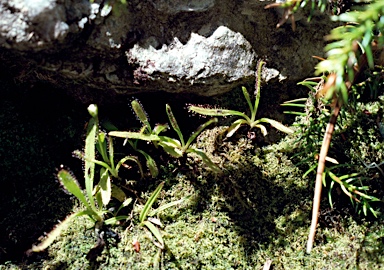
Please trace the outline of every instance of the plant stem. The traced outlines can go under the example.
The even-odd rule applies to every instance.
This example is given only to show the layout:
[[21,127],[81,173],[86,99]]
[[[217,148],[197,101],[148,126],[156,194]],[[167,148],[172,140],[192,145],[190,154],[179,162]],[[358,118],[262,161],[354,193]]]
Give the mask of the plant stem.
[[334,129],[335,124],[341,107],[337,101],[335,106],[331,117],[327,126],[326,131],[324,135],[323,141],[320,153],[316,177],[315,188],[313,203],[312,218],[310,231],[307,244],[307,248],[306,252],[309,254],[311,251],[313,246],[318,220],[320,205],[322,186],[322,175],[324,171],[325,167],[325,160],[328,152]]

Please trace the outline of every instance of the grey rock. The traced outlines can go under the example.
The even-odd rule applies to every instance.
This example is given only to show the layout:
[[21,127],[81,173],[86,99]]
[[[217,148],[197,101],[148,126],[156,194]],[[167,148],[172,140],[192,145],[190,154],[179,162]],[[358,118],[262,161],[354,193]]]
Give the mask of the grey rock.
[[125,6],[118,0],[103,1],[95,0],[92,4],[87,0],[0,0],[0,64],[13,73],[14,80],[20,84],[31,85],[38,81],[49,82],[53,87],[62,88],[83,102],[106,100],[120,94],[129,94],[160,90],[175,93],[190,93],[207,96],[224,93],[240,85],[253,83],[256,64],[260,57],[266,61],[262,77],[264,81],[268,81],[268,87],[282,91],[288,90],[299,81],[313,74],[314,67],[317,62],[311,55],[323,56],[324,37],[334,25],[329,20],[327,16],[316,14],[310,24],[297,23],[297,29],[294,33],[289,24],[276,29],[279,18],[276,10],[265,10],[266,1],[246,0],[129,0]]
[[78,27],[69,28],[72,21],[77,19],[81,20],[84,13],[88,13],[89,6],[89,2],[85,0],[81,1],[66,1],[66,6],[62,3],[58,3],[54,0],[36,0],[32,1],[24,0],[0,0],[0,12],[1,16],[0,25],[0,42],[1,46],[6,48],[23,51],[32,50],[41,50],[51,48],[58,42],[63,42],[69,33],[78,31]]
[[181,12],[198,12],[207,11],[208,9],[213,7],[215,3],[215,0],[152,0],[150,1],[158,11],[165,12],[171,14],[175,14]]
[[233,83],[245,82],[249,78],[254,75],[256,55],[252,48],[251,44],[239,33],[237,33],[224,26],[220,26],[212,35],[207,38],[195,33],[192,33],[189,41],[184,45],[176,38],[169,46],[163,45],[162,49],[156,50],[151,46],[144,48],[136,44],[127,54],[129,63],[137,65],[140,72],[136,79],[138,84],[142,75],[145,74],[145,80],[163,80],[168,77],[168,83],[180,83],[183,85],[189,85],[199,84],[199,89],[198,94],[210,96],[222,93],[228,91],[235,86]]

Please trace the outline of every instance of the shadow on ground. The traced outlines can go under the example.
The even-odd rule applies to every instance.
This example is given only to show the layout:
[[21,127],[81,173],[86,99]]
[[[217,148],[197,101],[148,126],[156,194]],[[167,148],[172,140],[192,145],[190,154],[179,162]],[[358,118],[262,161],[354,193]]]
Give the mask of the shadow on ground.
[[0,167],[1,174],[0,183],[0,232],[0,262],[11,260],[19,260],[24,256],[24,252],[42,235],[50,230],[58,221],[63,219],[71,211],[72,203],[70,197],[63,192],[55,178],[55,171],[61,164],[65,164],[77,172],[81,169],[81,163],[71,157],[71,151],[81,147],[83,128],[87,118],[85,108],[72,103],[65,95],[44,85],[39,85],[27,90],[18,88],[4,80],[2,83],[0,107],[0,156],[1,160]]

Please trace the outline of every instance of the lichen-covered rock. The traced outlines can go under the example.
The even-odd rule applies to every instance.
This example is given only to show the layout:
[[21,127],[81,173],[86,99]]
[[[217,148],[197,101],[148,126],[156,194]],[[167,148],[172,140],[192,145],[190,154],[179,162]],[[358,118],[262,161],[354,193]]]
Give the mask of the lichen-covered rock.
[[76,33],[82,28],[81,19],[85,17],[85,14],[90,14],[91,10],[89,1],[66,1],[66,4],[58,2],[54,0],[37,0],[33,1],[21,0],[0,0],[0,13],[1,17],[0,24],[0,43],[2,47],[23,51],[28,50],[40,50],[52,48],[58,42],[63,42],[66,36],[70,33]]
[[137,65],[135,81],[139,84],[141,80],[158,80],[160,84],[164,84],[164,80],[170,84],[174,83],[181,84],[183,90],[189,85],[199,84],[198,94],[209,96],[218,94],[228,91],[240,82],[245,83],[247,79],[254,75],[256,55],[252,48],[251,44],[239,33],[237,33],[224,26],[220,26],[212,35],[207,38],[196,33],[192,33],[189,41],[184,45],[176,38],[169,46],[164,45],[161,49],[157,50],[150,46],[146,49],[136,44],[132,49],[127,52],[128,62]]
[[311,24],[297,23],[297,29],[294,33],[289,24],[277,29],[278,16],[274,10],[264,10],[265,3],[261,1],[247,0],[192,0],[131,0],[124,4],[120,0],[102,1],[74,0],[58,1],[0,0],[0,69],[5,68],[13,74],[14,80],[27,86],[39,81],[48,82],[54,87],[63,89],[85,102],[107,101],[117,94],[132,94],[159,90],[174,93],[189,93],[208,96],[224,93],[239,85],[252,84],[256,63],[260,57],[267,62],[263,75],[263,79],[279,78],[269,82],[269,87],[283,91],[313,73],[313,68],[317,62],[312,56],[317,55],[322,56],[324,44],[323,38],[333,26],[326,17],[313,16]]

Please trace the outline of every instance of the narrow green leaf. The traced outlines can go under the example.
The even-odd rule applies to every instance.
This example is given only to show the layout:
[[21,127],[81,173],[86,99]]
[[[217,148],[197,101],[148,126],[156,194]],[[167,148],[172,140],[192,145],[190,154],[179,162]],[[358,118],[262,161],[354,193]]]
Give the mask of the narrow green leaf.
[[184,153],[181,148],[181,145],[180,147],[176,147],[172,144],[165,142],[160,142],[159,144],[163,149],[166,152],[173,157],[178,158],[182,157],[184,154]]
[[141,176],[142,177],[144,177],[144,174],[141,163],[137,157],[133,156],[127,156],[123,158],[118,162],[118,164],[116,166],[116,171],[118,172],[122,164],[123,164],[128,160],[129,160],[133,161],[138,165]]
[[[108,140],[109,144],[108,147],[109,145],[109,160],[108,162],[110,165],[113,173],[111,174],[115,175],[115,171],[114,156],[114,155],[113,138],[109,138]],[[117,177],[117,173],[116,171],[116,175]]]
[[361,179],[359,178],[355,178],[361,174],[359,173],[351,173],[353,174],[344,175],[339,177],[340,180],[348,180],[346,181],[350,180],[348,181],[352,180]]
[[264,137],[265,136],[268,134],[267,130],[264,125],[258,124],[254,126],[258,128],[261,130],[261,131]]
[[167,103],[166,105],[166,112],[167,114],[172,127],[176,132],[178,134],[180,141],[183,147],[185,144],[184,139],[182,134],[175,117],[174,116],[170,106]]
[[248,122],[242,119],[239,119],[237,120],[231,124],[231,126],[227,129],[227,133],[226,137],[230,137],[239,129],[242,124],[248,124]]
[[306,106],[306,104],[291,103],[284,103],[279,105],[284,106],[289,106],[296,107],[305,108]]
[[168,124],[157,124],[154,129],[153,132],[154,134],[158,135],[169,127]]
[[218,173],[222,172],[220,168],[214,163],[212,161],[206,154],[205,152],[199,149],[193,148],[189,148],[187,152],[192,152],[197,154],[201,157],[204,164],[205,164],[211,169],[215,172]]
[[358,13],[354,12],[345,12],[347,13],[343,13],[338,16],[332,16],[332,19],[337,21],[352,22],[358,22]]
[[196,131],[194,131],[188,140],[184,148],[185,149],[189,147],[189,146],[195,139],[205,128],[213,123],[217,123],[218,121],[218,119],[217,118],[213,118],[198,127]]
[[171,146],[172,147],[178,148],[182,148],[182,145],[180,141],[176,139],[171,138],[166,136],[159,136],[160,138],[160,143]]
[[[302,81],[296,84],[299,85],[303,85],[308,87],[314,90],[313,87],[314,86],[318,85],[318,82],[315,81],[306,80]],[[304,101],[308,98],[300,98],[298,99],[296,100],[304,100]],[[321,78],[320,76],[319,78]]]
[[97,203],[99,209],[102,209],[104,205],[103,204],[102,197],[100,189],[100,187],[101,186],[97,185],[94,190],[93,192],[93,196],[95,200]]
[[143,226],[144,224],[155,237],[157,239],[158,243],[154,242],[155,245],[162,249],[164,249],[164,241],[160,232],[158,228],[152,223],[147,220],[148,221],[143,222]]
[[144,109],[142,105],[140,104],[138,100],[134,99],[131,103],[132,108],[138,118],[146,127],[149,133],[153,132],[152,131],[148,118],[147,114]]
[[[326,172],[323,172],[322,177],[322,182],[325,188],[326,186]],[[330,172],[328,171],[327,171],[328,173]]]
[[101,155],[103,159],[103,161],[109,164],[110,162],[108,158],[107,151],[107,147],[106,134],[103,132],[99,132],[98,136],[97,141],[96,147],[99,152]]
[[376,219],[378,216],[378,212],[376,211],[371,207],[369,207],[369,209],[371,212],[375,217]]
[[86,192],[92,208],[96,213],[95,205],[92,194],[94,178],[95,163],[89,160],[95,160],[95,144],[96,136],[98,132],[98,122],[97,117],[94,117],[89,120],[85,144],[84,152],[85,166],[84,173]]
[[345,40],[338,40],[340,41],[335,41],[326,45],[324,49],[325,51],[329,51],[335,49],[343,49],[347,44]]
[[124,220],[124,221],[130,218],[129,216],[115,216],[117,217],[112,217],[104,221],[106,222],[103,222],[107,225],[114,225],[118,223],[118,221]]
[[316,93],[316,88],[315,87],[319,84],[315,82],[314,81],[314,86],[313,86],[309,84],[301,84],[307,87],[309,90],[310,88],[310,92],[315,93]]
[[112,122],[108,120],[105,120],[100,123],[103,128],[108,131],[115,131],[119,130]]
[[28,253],[35,252],[39,252],[43,251],[54,242],[54,241],[68,225],[69,224],[71,223],[74,218],[83,215],[88,215],[88,212],[83,211],[81,212],[77,212],[70,215],[64,220],[55,226],[55,227],[46,237],[41,243],[37,245],[33,245],[31,249],[26,252]]
[[160,141],[159,136],[151,134],[143,134],[136,132],[132,132],[116,131],[112,131],[107,134],[110,136],[132,139],[138,139],[148,141]]
[[233,110],[223,109],[215,109],[205,108],[198,106],[190,106],[188,107],[189,111],[191,111],[200,114],[210,116],[219,116],[223,117],[228,116],[236,116],[245,117],[246,115],[242,112],[237,111]]
[[190,198],[190,196],[187,196],[179,200],[171,202],[161,206],[156,209],[151,211],[148,215],[149,216],[154,216],[165,210],[169,208],[177,205],[182,203],[186,200]]
[[132,198],[127,198],[120,206],[116,212],[115,215],[123,208],[127,206],[132,202]]
[[303,175],[302,177],[305,178],[308,174],[316,169],[317,165],[316,163],[315,165],[311,166]]
[[301,116],[306,116],[307,114],[303,112],[288,111],[283,111],[283,113],[288,114],[296,115]]
[[130,198],[127,199],[125,194],[123,190],[119,187],[114,184],[111,184],[111,197],[112,197],[120,201],[120,202],[124,202]]
[[363,212],[366,217],[367,214],[367,205],[365,204],[363,204]]
[[262,67],[265,63],[264,61],[260,60],[258,63],[257,71],[257,75],[255,89],[255,104],[252,110],[252,105],[250,108],[252,112],[251,121],[255,121],[256,116],[260,99],[261,91],[261,79]]
[[274,127],[275,128],[285,133],[289,134],[293,134],[294,132],[293,130],[288,127],[285,126],[279,122],[278,121],[267,118],[262,118],[257,121],[259,122],[263,122],[268,123]]
[[159,184],[159,185],[148,200],[144,206],[143,210],[141,212],[139,217],[140,223],[143,223],[147,218],[149,212],[153,204],[157,199],[161,191],[163,186],[164,186],[164,182],[163,182]]
[[250,110],[253,115],[254,109],[254,108],[251,101],[250,96],[247,89],[245,88],[247,87],[242,86],[242,91],[244,96],[246,100]]
[[[344,83],[339,86],[340,90],[339,91],[341,92],[342,100],[343,104],[348,104],[348,90],[345,84]],[[331,98],[327,99],[330,100],[330,99]]]
[[332,190],[333,187],[335,182],[333,180],[330,185],[330,190],[329,188],[328,195],[329,203],[331,207],[332,209],[333,207],[333,203],[331,194]]
[[370,45],[369,45],[365,47],[365,51],[369,67],[372,69],[374,68],[374,60],[372,50]]
[[89,204],[81,190],[79,185],[76,179],[72,174],[72,173],[67,170],[63,169],[62,169],[58,171],[57,176],[59,181],[66,190],[72,194],[77,198],[89,209],[91,209],[90,205]]
[[150,171],[152,177],[155,178],[156,178],[159,172],[158,169],[157,165],[154,159],[149,155],[145,152],[141,150],[138,149],[137,151],[141,153],[145,158],[146,160],[146,164],[148,168]]
[[111,190],[112,192],[111,184],[111,180],[110,176],[108,172],[105,168],[101,168],[100,171],[100,189],[102,201],[103,205],[105,206],[110,202],[111,196]]
[[95,164],[99,165],[110,171],[112,174],[113,172],[113,171],[111,167],[106,163],[102,161],[96,160],[95,159],[91,160],[85,158],[82,160],[86,161],[91,162]]
[[154,159],[153,159],[148,155],[146,159],[146,164],[149,170],[150,170],[150,175],[151,173],[152,178],[156,178],[157,177],[159,173],[157,165]]

